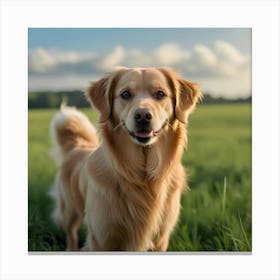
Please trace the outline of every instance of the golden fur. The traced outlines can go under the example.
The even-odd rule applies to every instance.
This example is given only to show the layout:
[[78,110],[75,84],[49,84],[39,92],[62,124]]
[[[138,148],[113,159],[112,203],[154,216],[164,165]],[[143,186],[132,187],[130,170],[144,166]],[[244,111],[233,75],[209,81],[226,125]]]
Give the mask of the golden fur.
[[[120,68],[97,82],[93,82],[88,89],[87,96],[94,107],[100,112],[99,127],[101,139],[100,144],[94,127],[83,114],[74,108],[63,106],[52,121],[51,126],[53,137],[60,156],[60,169],[56,177],[53,192],[56,204],[53,216],[58,225],[65,231],[67,240],[67,250],[78,250],[77,230],[83,218],[87,227],[87,238],[84,250],[111,251],[115,250],[138,251],[167,251],[170,235],[178,219],[180,208],[180,196],[186,185],[186,176],[181,160],[186,140],[186,125],[188,116],[202,95],[195,84],[182,79],[174,72],[166,68]],[[149,119],[150,130],[136,130],[135,120],[138,116]],[[144,110],[144,115],[135,114]]]

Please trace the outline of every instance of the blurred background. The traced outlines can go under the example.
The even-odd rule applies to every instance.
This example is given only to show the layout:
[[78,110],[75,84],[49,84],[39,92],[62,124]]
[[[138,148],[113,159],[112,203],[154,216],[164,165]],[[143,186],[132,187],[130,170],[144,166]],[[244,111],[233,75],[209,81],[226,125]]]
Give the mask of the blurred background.
[[[189,177],[188,181],[191,191],[185,193],[182,198],[182,209],[179,222],[170,240],[169,251],[235,251],[250,252],[252,248],[252,217],[251,140],[251,29],[245,28],[177,28],[173,29],[159,28],[90,28],[86,29],[60,28],[30,28],[28,34],[28,86],[29,127],[28,136],[29,149],[28,182],[29,187],[28,198],[28,245],[30,251],[59,251],[65,249],[65,237],[62,231],[56,228],[50,220],[50,215],[53,205],[48,193],[58,168],[48,155],[51,145],[49,133],[49,123],[59,106],[63,97],[67,97],[68,103],[81,109],[96,126],[98,118],[97,112],[89,108],[89,104],[84,96],[84,92],[90,81],[98,79],[118,66],[135,67],[148,67],[167,66],[178,70],[184,78],[199,83],[204,95],[204,100],[190,117],[188,128],[188,145],[182,160]],[[82,228],[79,233],[82,245],[86,231]]]
[[[91,80],[96,80],[117,66],[136,67],[148,67],[167,66],[178,70],[185,78],[199,83],[205,96],[205,102],[212,98],[219,98],[232,100],[236,99],[247,100],[251,95],[251,30],[243,28],[227,28],[163,29],[137,29],[133,28],[117,29],[75,29],[69,28],[65,29],[33,28],[29,30],[29,107],[57,106],[56,96],[47,93],[69,91],[74,95],[81,95],[77,91],[84,91]],[[86,106],[87,102],[78,105]]]

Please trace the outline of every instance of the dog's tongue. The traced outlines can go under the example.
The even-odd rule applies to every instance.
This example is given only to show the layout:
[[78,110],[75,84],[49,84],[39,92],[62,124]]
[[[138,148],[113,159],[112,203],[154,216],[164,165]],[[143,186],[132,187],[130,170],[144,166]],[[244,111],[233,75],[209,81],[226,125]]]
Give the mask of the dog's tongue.
[[145,138],[151,137],[153,133],[152,131],[139,131],[135,132],[135,135],[136,137]]

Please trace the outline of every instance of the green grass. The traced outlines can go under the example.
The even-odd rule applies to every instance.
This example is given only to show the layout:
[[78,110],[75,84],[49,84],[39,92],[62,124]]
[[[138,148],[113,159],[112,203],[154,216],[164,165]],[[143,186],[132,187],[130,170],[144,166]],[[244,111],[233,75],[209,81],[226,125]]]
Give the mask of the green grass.
[[[182,207],[179,221],[170,240],[168,251],[251,251],[252,242],[251,225],[252,220],[251,211],[252,204],[251,185],[251,105],[200,105],[193,115],[191,115],[188,128],[189,142],[182,161],[187,168],[190,191],[185,192],[182,198]],[[29,186],[28,199],[28,225],[29,251],[56,251],[65,249],[65,235],[50,221],[50,214],[53,203],[47,194],[53,181],[57,168],[48,154],[51,145],[49,134],[49,123],[56,110],[29,110],[29,149],[28,182]],[[89,116],[94,123],[97,119],[97,115],[91,110],[82,110]],[[82,228],[79,233],[82,241],[84,238],[85,232]]]

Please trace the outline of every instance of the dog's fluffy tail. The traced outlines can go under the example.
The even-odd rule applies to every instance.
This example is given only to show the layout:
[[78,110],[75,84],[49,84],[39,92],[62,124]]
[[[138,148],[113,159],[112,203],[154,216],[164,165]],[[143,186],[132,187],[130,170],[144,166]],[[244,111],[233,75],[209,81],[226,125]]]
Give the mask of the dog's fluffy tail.
[[51,135],[54,145],[54,147],[51,151],[51,155],[59,166],[67,153],[73,149],[78,146],[89,147],[94,147],[98,146],[98,139],[97,135],[96,130],[91,123],[87,117],[82,113],[78,111],[75,107],[71,107],[67,106],[64,100],[61,105],[60,110],[53,118],[50,125]]

